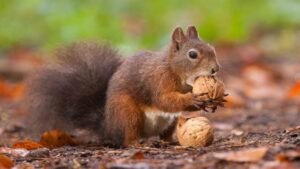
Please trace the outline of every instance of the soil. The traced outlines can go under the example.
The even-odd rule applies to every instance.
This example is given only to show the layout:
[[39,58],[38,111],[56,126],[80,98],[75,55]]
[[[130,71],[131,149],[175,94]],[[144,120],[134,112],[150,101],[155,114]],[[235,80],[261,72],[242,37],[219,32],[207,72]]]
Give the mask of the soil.
[[[257,95],[250,92],[244,94],[240,94],[238,98],[234,98],[230,105],[219,109],[213,114],[203,114],[211,120],[215,128],[214,139],[213,143],[207,147],[199,148],[192,148],[179,146],[177,142],[170,143],[161,141],[157,138],[153,138],[141,141],[141,145],[123,148],[113,148],[105,147],[93,143],[81,144],[77,146],[65,146],[53,149],[43,148],[29,151],[24,155],[9,153],[14,142],[28,137],[24,132],[24,127],[19,121],[19,117],[23,115],[17,102],[1,101],[0,128],[0,153],[4,154],[13,160],[15,168],[66,168],[131,169],[166,168],[171,169],[182,168],[189,169],[195,168],[216,169],[220,168],[237,169],[244,168],[259,169],[257,168],[279,169],[283,168],[292,169],[300,168],[300,108],[299,99],[286,99],[283,97],[279,99],[273,96],[271,91],[270,97],[252,97]],[[246,67],[244,62],[235,60],[231,62],[227,59],[223,60],[226,72],[222,74],[225,84],[233,83],[233,77],[237,78],[244,82],[248,79],[238,72]],[[272,84],[266,84],[272,86],[274,82],[281,89],[293,83],[290,77],[286,77],[287,72],[280,72],[281,80],[272,82]],[[269,64],[275,71],[280,67],[282,71],[287,66],[293,65],[292,62],[285,64],[273,62]],[[254,156],[239,150],[255,150]],[[241,153],[230,160],[231,152],[239,152]],[[254,160],[242,158],[259,157],[262,152],[262,157]],[[261,148],[266,148],[266,152],[257,151]],[[229,85],[236,94],[240,92]],[[235,67],[237,61],[241,67]],[[274,89],[273,93],[281,93]],[[295,70],[300,69],[296,66],[293,66]],[[226,156],[220,158],[220,153]],[[259,61],[260,64],[265,62]]]

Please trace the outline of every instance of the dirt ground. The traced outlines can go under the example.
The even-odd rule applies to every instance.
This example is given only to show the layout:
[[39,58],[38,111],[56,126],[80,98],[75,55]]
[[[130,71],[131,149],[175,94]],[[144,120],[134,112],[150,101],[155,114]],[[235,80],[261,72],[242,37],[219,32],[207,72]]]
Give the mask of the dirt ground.
[[[167,168],[171,169],[182,168],[190,169],[195,168],[219,169],[223,168],[278,169],[293,169],[300,168],[300,107],[299,86],[300,59],[293,58],[288,60],[280,58],[271,58],[264,52],[252,46],[238,46],[231,49],[219,47],[221,64],[223,70],[220,75],[227,87],[229,98],[225,108],[220,108],[215,114],[205,114],[212,122],[215,130],[213,143],[209,146],[201,148],[188,148],[179,146],[178,142],[170,143],[163,142],[154,137],[142,142],[141,146],[116,149],[105,147],[92,143],[73,146],[64,146],[56,148],[41,148],[33,150],[13,149],[12,144],[27,137],[24,133],[24,126],[19,121],[19,117],[31,115],[21,111],[18,99],[1,99],[0,122],[0,153],[10,158],[13,162],[15,168],[97,168],[102,169],[109,168],[114,169],[123,168],[130,169]],[[239,52],[246,50],[246,54]]]

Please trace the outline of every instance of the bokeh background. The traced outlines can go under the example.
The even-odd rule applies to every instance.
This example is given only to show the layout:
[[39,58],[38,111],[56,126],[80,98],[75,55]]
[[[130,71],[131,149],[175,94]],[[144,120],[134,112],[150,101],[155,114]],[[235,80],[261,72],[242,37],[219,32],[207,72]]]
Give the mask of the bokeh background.
[[207,40],[214,43],[237,43],[246,42],[255,38],[259,38],[263,34],[278,33],[277,41],[281,41],[292,40],[297,32],[300,22],[300,2],[296,0],[254,0],[250,1],[234,0],[215,0],[211,1],[199,0],[182,1],[180,0],[166,0],[162,1],[158,0],[149,1],[131,0],[66,0],[62,1],[42,0],[28,0],[24,1],[16,0],[0,1],[0,51],[4,52],[18,46],[33,48],[40,51],[50,51],[61,44],[84,39],[94,39],[111,42],[120,48],[124,52],[130,53],[143,48],[158,49],[167,43],[172,29],[176,26],[196,25],[202,37]]

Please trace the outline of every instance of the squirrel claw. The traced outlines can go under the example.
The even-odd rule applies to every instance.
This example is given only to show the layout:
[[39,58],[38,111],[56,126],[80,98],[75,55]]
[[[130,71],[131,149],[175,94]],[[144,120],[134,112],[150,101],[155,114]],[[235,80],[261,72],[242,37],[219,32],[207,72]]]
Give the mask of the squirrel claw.
[[206,107],[201,108],[206,112],[210,112],[206,109]]
[[217,106],[215,106],[210,109],[212,109],[212,113],[213,113],[217,110]]

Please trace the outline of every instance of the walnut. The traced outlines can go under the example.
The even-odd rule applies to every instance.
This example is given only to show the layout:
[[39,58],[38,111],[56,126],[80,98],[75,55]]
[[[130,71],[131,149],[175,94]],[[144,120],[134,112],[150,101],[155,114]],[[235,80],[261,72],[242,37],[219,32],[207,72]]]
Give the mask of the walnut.
[[193,92],[194,94],[207,93],[207,97],[210,99],[223,99],[224,94],[225,90],[224,91],[224,86],[223,82],[218,79],[214,76],[201,76],[196,79],[193,89]]
[[195,148],[207,146],[211,144],[213,140],[213,135],[214,131],[213,127],[208,119],[204,117],[198,116],[199,117],[188,118],[180,117],[177,124],[176,130],[176,134],[180,145],[190,147],[195,147]]

